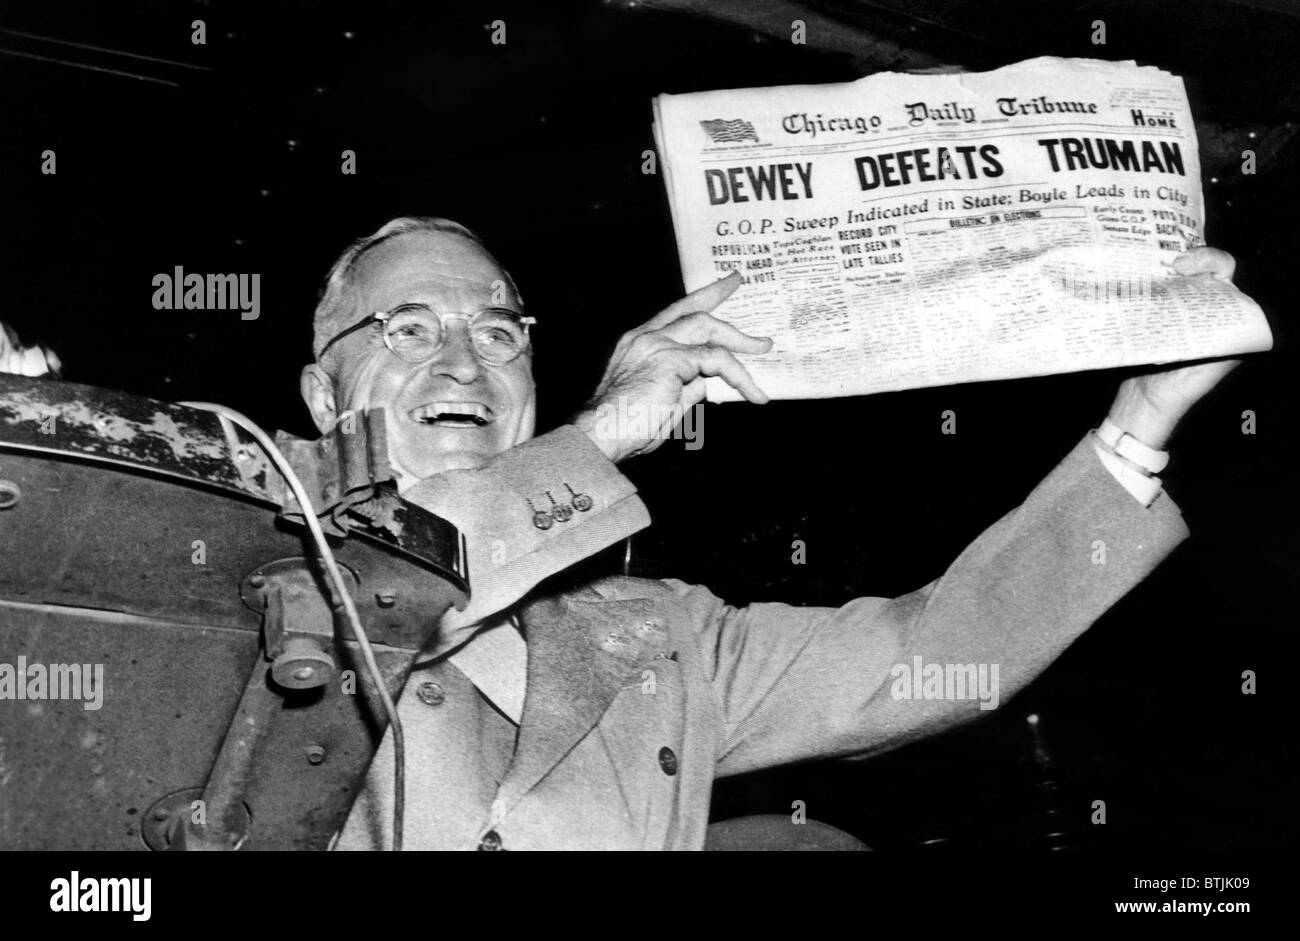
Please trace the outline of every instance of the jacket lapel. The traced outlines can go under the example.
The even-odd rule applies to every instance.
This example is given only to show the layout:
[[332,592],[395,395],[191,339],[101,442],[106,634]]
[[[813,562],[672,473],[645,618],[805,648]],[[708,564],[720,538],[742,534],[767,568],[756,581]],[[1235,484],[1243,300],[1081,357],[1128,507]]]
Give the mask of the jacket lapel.
[[646,598],[610,599],[589,588],[580,592],[543,598],[524,607],[520,615],[528,643],[527,684],[515,756],[498,795],[508,808],[537,784],[599,721],[621,689],[640,682],[643,669],[663,650],[667,636],[652,600]]

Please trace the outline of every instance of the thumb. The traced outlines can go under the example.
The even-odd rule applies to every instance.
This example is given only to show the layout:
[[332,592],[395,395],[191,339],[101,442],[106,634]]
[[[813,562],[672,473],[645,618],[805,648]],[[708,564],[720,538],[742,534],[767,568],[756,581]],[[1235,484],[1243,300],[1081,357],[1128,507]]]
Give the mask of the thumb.
[[1235,259],[1229,253],[1206,246],[1200,246],[1178,255],[1171,264],[1175,272],[1181,275],[1188,276],[1204,273],[1208,273],[1222,280],[1231,280],[1235,271]]

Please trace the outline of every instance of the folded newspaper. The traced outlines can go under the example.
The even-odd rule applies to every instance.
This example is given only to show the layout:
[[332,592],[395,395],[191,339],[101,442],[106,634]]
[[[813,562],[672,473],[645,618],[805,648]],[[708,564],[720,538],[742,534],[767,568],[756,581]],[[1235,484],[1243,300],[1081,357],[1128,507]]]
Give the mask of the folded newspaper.
[[[686,288],[691,291],[736,270],[744,277],[741,288],[714,313],[746,332],[775,338],[772,353],[741,357],[761,388],[774,398],[816,398],[1232,355],[1270,349],[1272,336],[1262,311],[1239,290],[1208,276],[1181,277],[1170,268],[1174,256],[1205,241],[1197,139],[1182,79],[1136,63],[1044,57],[989,72],[934,75],[883,73],[845,84],[772,87],[662,96],[655,99],[655,128]],[[739,398],[722,380],[710,378],[707,395],[713,402]]]

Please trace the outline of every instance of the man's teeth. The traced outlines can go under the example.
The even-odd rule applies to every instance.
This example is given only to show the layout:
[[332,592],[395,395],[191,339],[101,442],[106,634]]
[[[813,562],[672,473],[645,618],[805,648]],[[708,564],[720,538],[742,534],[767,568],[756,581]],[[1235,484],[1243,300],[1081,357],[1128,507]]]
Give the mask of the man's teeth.
[[491,409],[481,403],[473,402],[432,402],[414,409],[410,414],[414,420],[428,424],[444,424],[468,427],[483,427],[493,420]]

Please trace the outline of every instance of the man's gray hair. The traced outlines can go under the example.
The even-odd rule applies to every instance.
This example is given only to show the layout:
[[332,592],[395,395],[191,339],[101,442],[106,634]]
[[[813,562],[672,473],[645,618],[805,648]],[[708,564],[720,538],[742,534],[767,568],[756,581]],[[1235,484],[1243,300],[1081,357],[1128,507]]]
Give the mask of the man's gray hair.
[[[313,357],[319,359],[322,348],[335,336],[355,323],[359,315],[352,289],[352,274],[357,261],[366,251],[395,236],[419,231],[446,232],[458,234],[485,248],[482,239],[467,227],[448,219],[428,216],[404,216],[390,220],[369,236],[355,240],[335,261],[326,278],[314,315]],[[513,288],[513,280],[506,274]]]

